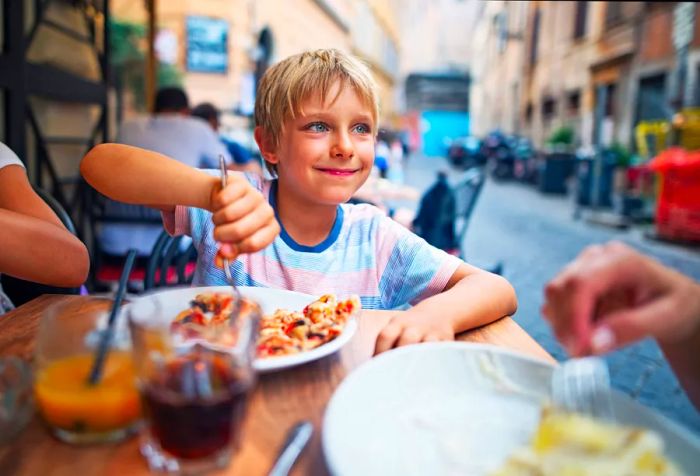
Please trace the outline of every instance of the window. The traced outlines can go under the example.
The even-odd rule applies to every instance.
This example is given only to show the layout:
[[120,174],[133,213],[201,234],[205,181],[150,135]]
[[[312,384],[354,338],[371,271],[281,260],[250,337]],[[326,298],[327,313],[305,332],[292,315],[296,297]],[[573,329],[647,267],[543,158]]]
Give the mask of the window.
[[622,2],[607,2],[606,7],[605,24],[606,28],[610,28],[614,26],[619,23],[622,19]]
[[497,49],[499,53],[503,53],[506,48],[508,37],[507,13],[503,11],[498,14],[496,18],[497,28]]
[[556,113],[556,100],[551,97],[546,97],[542,103],[542,113],[543,119],[549,119],[553,117]]
[[534,14],[533,21],[531,40],[530,49],[530,64],[533,65],[537,62],[537,49],[539,37],[540,19],[541,14],[539,9],[536,9]]
[[580,107],[580,91],[576,90],[567,94],[567,112],[572,115],[577,115],[579,111]]
[[651,120],[662,120],[668,117],[668,108],[666,96],[666,86],[667,80],[665,72],[645,77],[640,79],[637,97],[637,101],[636,122]]
[[576,1],[575,10],[574,39],[579,39],[585,37],[588,6],[588,1]]
[[607,85],[607,91],[605,109],[605,117],[614,117],[615,109],[615,98],[616,86],[613,82],[612,84]]

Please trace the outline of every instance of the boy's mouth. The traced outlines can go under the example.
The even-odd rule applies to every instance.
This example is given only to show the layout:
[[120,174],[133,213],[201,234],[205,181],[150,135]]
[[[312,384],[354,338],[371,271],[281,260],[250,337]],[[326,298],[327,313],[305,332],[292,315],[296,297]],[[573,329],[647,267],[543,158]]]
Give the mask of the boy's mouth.
[[359,169],[351,169],[329,168],[316,168],[316,170],[326,173],[330,175],[341,177],[351,176],[359,171]]

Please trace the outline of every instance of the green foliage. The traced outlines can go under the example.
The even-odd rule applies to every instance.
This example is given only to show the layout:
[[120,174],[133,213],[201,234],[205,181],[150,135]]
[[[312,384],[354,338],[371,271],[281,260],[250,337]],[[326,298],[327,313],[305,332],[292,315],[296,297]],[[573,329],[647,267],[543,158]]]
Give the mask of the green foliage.
[[630,165],[632,161],[632,154],[628,147],[618,142],[614,142],[608,147],[607,151],[612,154],[614,154],[616,158],[616,162],[618,166],[626,167]]
[[548,137],[547,143],[551,145],[565,145],[569,146],[574,144],[574,140],[575,136],[573,128],[569,126],[561,126],[553,131],[549,138]]
[[[146,29],[144,25],[116,19],[110,19],[110,44],[111,64],[117,76],[117,86],[129,89],[134,97],[136,107],[141,110],[145,110]],[[168,86],[183,86],[183,74],[176,66],[159,62],[157,66],[157,88]]]
[[139,24],[114,19],[110,19],[110,52],[112,65],[118,67],[133,62],[143,62],[145,56],[140,44],[145,37],[146,32],[144,26]]

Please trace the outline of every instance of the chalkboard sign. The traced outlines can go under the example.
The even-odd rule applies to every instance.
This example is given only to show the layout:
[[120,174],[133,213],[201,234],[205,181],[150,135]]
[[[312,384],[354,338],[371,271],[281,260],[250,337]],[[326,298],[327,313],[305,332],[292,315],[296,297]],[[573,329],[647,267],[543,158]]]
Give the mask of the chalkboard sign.
[[186,20],[187,53],[186,57],[187,70],[193,72],[220,73],[226,73],[228,66],[228,22],[222,19],[199,16],[188,16]]

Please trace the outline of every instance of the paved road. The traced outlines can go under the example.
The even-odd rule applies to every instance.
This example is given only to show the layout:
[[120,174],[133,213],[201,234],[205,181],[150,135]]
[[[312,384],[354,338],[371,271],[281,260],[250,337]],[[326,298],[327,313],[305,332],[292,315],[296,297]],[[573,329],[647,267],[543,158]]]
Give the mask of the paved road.
[[[468,260],[476,264],[487,264],[503,261],[504,275],[515,287],[519,300],[519,309],[515,318],[537,341],[559,360],[567,357],[539,313],[544,284],[587,245],[615,239],[625,242],[700,281],[700,255],[698,251],[645,239],[641,229],[622,231],[590,224],[584,221],[573,219],[573,203],[566,198],[541,195],[532,187],[515,183],[499,183],[488,181],[485,186],[475,211],[465,239]],[[689,402],[658,347],[653,341],[648,340],[611,354],[607,357],[614,386],[646,405],[654,408],[700,434],[700,415]],[[432,183],[438,169],[448,170],[447,163],[441,159],[414,157],[408,161],[405,172],[405,182],[423,191]],[[453,182],[459,179],[460,171],[450,170],[450,178]]]

